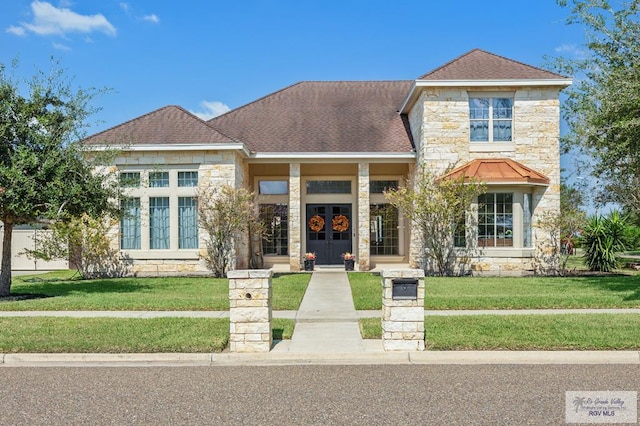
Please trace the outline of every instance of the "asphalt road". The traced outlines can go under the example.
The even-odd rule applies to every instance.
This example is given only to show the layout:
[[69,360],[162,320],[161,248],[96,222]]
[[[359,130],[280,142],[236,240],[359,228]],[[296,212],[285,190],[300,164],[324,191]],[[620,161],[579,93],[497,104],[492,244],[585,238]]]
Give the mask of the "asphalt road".
[[640,391],[640,367],[636,365],[484,365],[476,366],[444,365],[196,367],[0,367],[0,424],[5,425],[36,425],[169,424],[173,425],[262,424],[290,425],[309,424],[387,425],[450,424],[523,425],[563,424],[565,419],[565,391],[598,391],[613,390]]

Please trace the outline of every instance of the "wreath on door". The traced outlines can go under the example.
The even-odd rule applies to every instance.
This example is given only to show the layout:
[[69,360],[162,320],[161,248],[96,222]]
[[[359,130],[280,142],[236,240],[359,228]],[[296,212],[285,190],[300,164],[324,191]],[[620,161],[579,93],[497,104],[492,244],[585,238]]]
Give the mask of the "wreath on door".
[[311,230],[315,232],[319,232],[323,229],[325,224],[325,220],[320,216],[319,215],[315,215],[310,218],[310,219],[308,223]]
[[344,232],[348,230],[349,228],[349,221],[347,217],[343,215],[338,215],[333,217],[332,222],[332,229],[335,231],[340,232]]

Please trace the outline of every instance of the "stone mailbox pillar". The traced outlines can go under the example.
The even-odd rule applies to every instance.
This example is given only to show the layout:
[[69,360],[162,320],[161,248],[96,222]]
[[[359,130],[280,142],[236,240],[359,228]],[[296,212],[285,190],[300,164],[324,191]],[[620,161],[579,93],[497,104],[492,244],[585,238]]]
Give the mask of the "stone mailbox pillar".
[[381,275],[383,288],[382,329],[383,335],[382,340],[384,351],[421,351],[425,350],[424,333],[424,298],[425,294],[424,281],[424,271],[419,269],[404,269],[402,270],[383,270]]
[[239,271],[228,271],[230,308],[230,352],[269,352],[272,344],[272,288],[271,284],[272,270],[237,270]]

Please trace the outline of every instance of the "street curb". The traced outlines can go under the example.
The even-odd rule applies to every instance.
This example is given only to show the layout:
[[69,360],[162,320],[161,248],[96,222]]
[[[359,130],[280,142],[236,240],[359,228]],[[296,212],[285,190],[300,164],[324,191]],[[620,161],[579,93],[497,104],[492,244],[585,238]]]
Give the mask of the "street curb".
[[631,364],[640,365],[640,351],[426,351],[422,352],[388,352],[311,354],[297,353],[181,353],[93,354],[83,353],[59,354],[2,354],[2,367],[97,366],[266,366],[289,365],[429,365],[495,365],[500,364],[515,365],[566,364]]

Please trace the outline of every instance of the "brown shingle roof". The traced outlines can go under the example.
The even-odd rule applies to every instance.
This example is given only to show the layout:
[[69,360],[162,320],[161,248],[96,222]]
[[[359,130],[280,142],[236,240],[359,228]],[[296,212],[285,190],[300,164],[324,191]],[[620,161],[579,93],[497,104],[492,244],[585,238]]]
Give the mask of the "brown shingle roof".
[[406,116],[398,114],[398,109],[411,86],[411,81],[339,81],[335,82],[300,82],[215,118],[207,122],[223,133],[243,142],[254,152],[410,152],[413,148]]
[[209,144],[237,142],[213,128],[201,119],[178,106],[166,106],[86,138],[83,143],[96,145],[113,144]]
[[466,178],[474,178],[481,181],[489,183],[519,183],[548,185],[550,181],[548,177],[520,163],[510,159],[504,158],[496,159],[477,159],[455,169],[443,177],[456,179],[462,176]]
[[567,77],[528,65],[479,49],[474,49],[451,61],[419,77],[418,80],[514,80],[539,79],[563,79]]

